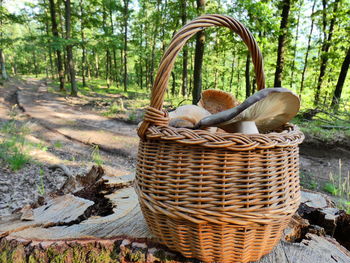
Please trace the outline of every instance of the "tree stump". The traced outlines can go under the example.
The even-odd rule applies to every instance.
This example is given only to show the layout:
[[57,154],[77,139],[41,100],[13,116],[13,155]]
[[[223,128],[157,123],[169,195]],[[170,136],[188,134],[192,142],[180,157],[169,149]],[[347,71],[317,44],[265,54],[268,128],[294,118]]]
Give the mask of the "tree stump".
[[[89,262],[184,262],[199,262],[195,259],[187,259],[159,244],[149,231],[140,209],[135,191],[132,186],[133,175],[117,177],[104,175],[102,167],[93,167],[91,171],[85,176],[70,177],[60,191],[41,198],[37,203],[25,207],[11,215],[0,218],[0,263],[35,262],[70,262],[74,263]],[[258,263],[311,263],[350,262],[350,252],[335,239],[328,235],[343,231],[345,235],[337,237],[344,246],[348,245],[350,235],[349,231],[350,220],[349,215],[331,212],[331,216],[325,212],[332,208],[332,204],[320,194],[308,192],[303,192],[303,198],[299,213],[294,216],[288,228],[285,232],[285,237],[272,252],[261,259]]]

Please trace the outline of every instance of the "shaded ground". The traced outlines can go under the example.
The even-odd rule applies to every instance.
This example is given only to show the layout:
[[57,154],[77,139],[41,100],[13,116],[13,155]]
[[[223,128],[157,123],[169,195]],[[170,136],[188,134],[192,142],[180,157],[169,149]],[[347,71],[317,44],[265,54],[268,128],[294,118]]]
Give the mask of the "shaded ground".
[[[51,165],[64,164],[72,174],[81,174],[86,172],[93,164],[102,163],[108,175],[119,176],[133,172],[135,166],[138,140],[136,133],[136,125],[123,121],[101,116],[95,109],[96,101],[100,103],[105,95],[84,96],[79,98],[72,98],[49,92],[47,84],[43,81],[32,79],[24,81],[13,80],[6,84],[5,88],[0,86],[0,118],[3,122],[11,119],[11,112],[17,114],[16,121],[29,126],[31,133],[25,137],[28,140],[42,146],[31,150],[32,161],[19,171],[13,172],[4,166],[0,167],[0,214],[6,214],[28,202],[35,199],[42,194],[60,188],[67,176],[62,169],[49,169]],[[347,175],[350,170],[350,150],[346,147],[316,144],[311,140],[307,140],[301,147],[301,178],[307,188],[322,190],[324,183],[329,181],[330,173],[335,177],[339,174],[339,164],[341,161],[341,170],[343,175]],[[21,109],[10,109],[18,103]],[[114,94],[115,100],[122,98]],[[93,146],[98,144],[98,148]]]
[[[19,126],[26,125],[30,130],[30,134],[26,135],[26,140],[30,143],[41,146],[28,149],[32,160],[18,171],[11,171],[4,163],[0,163],[0,215],[8,214],[25,204],[32,202],[42,195],[61,188],[67,177],[63,170],[55,168],[49,169],[57,164],[64,165],[72,175],[84,174],[97,162],[102,164],[109,176],[119,176],[131,173],[134,168],[134,153],[119,154],[118,150],[107,152],[93,148],[88,142],[82,143],[74,139],[74,134],[83,134],[82,139],[86,139],[88,133],[84,132],[90,130],[92,134],[101,136],[102,132],[98,132],[95,126],[90,127],[79,122],[75,126],[74,118],[66,121],[66,127],[62,124],[64,120],[58,117],[72,114],[68,106],[64,104],[64,99],[52,94],[45,94],[42,81],[25,83],[21,81],[13,80],[4,87],[0,87],[0,127],[12,119],[14,114],[16,122]],[[33,118],[16,107],[17,95],[22,92],[18,88],[26,90],[28,97],[24,101],[28,103],[33,103],[34,107],[32,111],[39,118]],[[66,138],[66,132],[73,130],[72,139]],[[55,111],[48,111],[48,105],[52,105]],[[85,116],[92,119],[93,116],[80,114],[79,116]],[[42,90],[35,96],[36,89]],[[45,118],[40,118],[41,112]],[[39,84],[35,88],[33,84]],[[103,117],[101,122],[106,121]],[[57,113],[57,117],[52,116]]]

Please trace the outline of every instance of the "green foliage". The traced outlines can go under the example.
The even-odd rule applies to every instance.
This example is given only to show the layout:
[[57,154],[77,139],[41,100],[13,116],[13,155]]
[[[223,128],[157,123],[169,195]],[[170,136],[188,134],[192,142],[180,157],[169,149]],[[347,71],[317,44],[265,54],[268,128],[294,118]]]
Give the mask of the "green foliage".
[[[90,90],[86,90],[84,86],[79,85],[81,94],[91,91],[108,94],[123,94],[124,66],[128,72],[127,80],[128,90],[133,89],[135,96],[148,99],[159,62],[174,33],[181,28],[182,1],[135,1],[125,10],[123,1],[88,0],[84,1],[72,1],[72,37],[66,40],[64,27],[64,1],[55,2],[56,6],[59,37],[53,37],[51,30],[51,22],[48,1],[29,2],[25,9],[12,13],[7,10],[5,4],[0,11],[3,22],[1,39],[7,59],[8,72],[14,74],[57,75],[55,50],[63,52],[68,45],[73,45],[77,77],[81,80],[83,69]],[[314,0],[292,1],[288,27],[284,59],[283,86],[300,93],[300,87],[308,38],[310,34],[311,20],[313,20],[314,27],[308,52],[309,57],[305,74],[304,89],[301,95],[303,109],[314,108],[313,100],[320,69],[321,56],[328,58],[326,74],[323,79],[319,108],[328,109],[345,55],[349,45],[350,1],[341,1],[338,9],[334,15],[334,0],[327,1],[326,32],[328,34],[331,17],[336,17],[333,35],[328,53],[320,52],[323,42],[323,14],[322,5],[317,3],[314,14],[309,14]],[[203,64],[202,85],[204,89],[215,88],[229,91],[242,101],[245,97],[245,72],[247,49],[240,38],[225,28],[212,28],[206,30],[205,54]],[[206,1],[206,13],[216,13],[227,14],[241,21],[254,35],[262,51],[267,87],[272,87],[276,65],[277,49],[282,5],[282,1],[237,1],[233,4],[226,0]],[[193,38],[187,42],[188,60],[188,84],[186,97],[180,96],[182,84],[183,60],[184,53],[180,52],[174,66],[165,100],[170,106],[176,106],[186,98],[189,103],[193,86],[195,42]],[[186,17],[188,21],[198,16],[195,1],[186,1]],[[350,99],[349,79],[347,77],[342,95],[349,111]],[[110,116],[122,111],[117,104],[110,107],[106,114]],[[127,22],[127,65],[124,65],[125,44],[125,22]],[[252,65],[249,70],[251,83],[255,83],[255,74]],[[81,61],[83,49],[86,55],[86,64]],[[66,90],[70,89],[67,78]],[[128,99],[133,100],[129,92]]]
[[0,134],[4,134],[4,136],[0,137],[0,158],[8,164],[11,169],[15,171],[21,169],[24,165],[30,161],[30,158],[27,152],[24,148],[25,141],[24,136],[28,131],[27,127],[19,125],[13,118],[12,120],[7,122],[0,127]]
[[101,166],[103,164],[103,160],[100,154],[98,145],[94,145],[93,147],[92,145],[92,149],[91,156],[92,160],[96,165]]
[[45,185],[43,179],[44,173],[43,169],[40,169],[39,172],[39,184],[37,184],[37,189],[38,193],[42,196],[45,195]]
[[331,172],[329,175],[329,182],[325,184],[324,189],[327,192],[338,198],[337,202],[337,206],[341,209],[342,209],[346,210],[348,214],[350,211],[350,172],[349,170],[345,176],[342,172],[342,162],[343,161],[339,160],[339,167],[338,174],[334,176]]

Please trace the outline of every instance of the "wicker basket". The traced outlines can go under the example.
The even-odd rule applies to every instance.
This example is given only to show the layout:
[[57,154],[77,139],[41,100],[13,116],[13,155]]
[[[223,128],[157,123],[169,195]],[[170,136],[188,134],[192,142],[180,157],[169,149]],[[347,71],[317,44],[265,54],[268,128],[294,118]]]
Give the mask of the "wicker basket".
[[138,131],[141,140],[139,146],[136,182],[136,190],[139,196],[140,204],[148,225],[154,235],[166,246],[181,253],[186,257],[194,257],[206,262],[244,262],[255,261],[272,250],[279,241],[283,230],[298,207],[300,197],[299,180],[299,158],[298,145],[303,141],[303,135],[296,126],[286,125],[283,129],[266,134],[258,134],[250,135],[226,133],[211,133],[205,130],[191,130],[183,128],[175,128],[168,126],[168,113],[162,109],[164,95],[176,56],[189,38],[206,27],[217,26],[227,27],[239,35],[248,47],[254,64],[258,88],[265,88],[262,56],[256,42],[251,34],[244,26],[234,19],[224,15],[204,15],[187,24],[175,35],[162,59],[152,91],[151,106],[147,108],[143,122]]

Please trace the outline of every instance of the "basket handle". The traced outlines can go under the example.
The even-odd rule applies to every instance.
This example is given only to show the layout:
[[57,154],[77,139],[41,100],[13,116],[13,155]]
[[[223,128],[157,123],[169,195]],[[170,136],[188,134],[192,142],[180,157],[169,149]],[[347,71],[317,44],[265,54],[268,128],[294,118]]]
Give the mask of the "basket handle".
[[235,19],[225,15],[212,14],[201,16],[193,20],[184,26],[173,38],[168,48],[162,58],[160,64],[153,86],[151,96],[151,102],[145,113],[144,120],[141,124],[138,130],[138,135],[143,139],[150,124],[161,125],[168,125],[168,117],[167,112],[162,111],[165,93],[173,66],[176,58],[178,54],[189,38],[205,28],[213,26],[227,27],[239,35],[247,46],[252,57],[257,83],[258,90],[265,89],[265,80],[263,66],[263,59],[259,48],[256,41],[248,29]]

